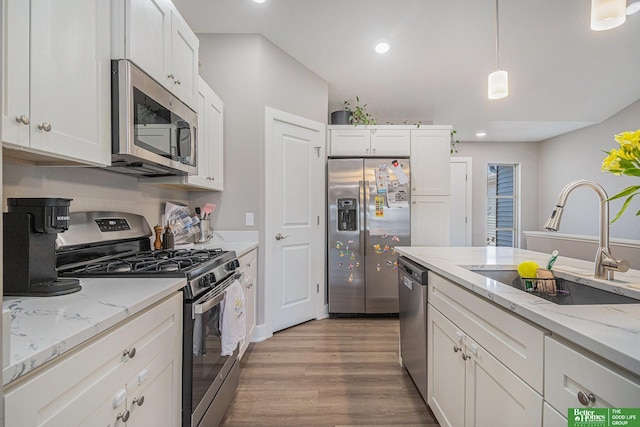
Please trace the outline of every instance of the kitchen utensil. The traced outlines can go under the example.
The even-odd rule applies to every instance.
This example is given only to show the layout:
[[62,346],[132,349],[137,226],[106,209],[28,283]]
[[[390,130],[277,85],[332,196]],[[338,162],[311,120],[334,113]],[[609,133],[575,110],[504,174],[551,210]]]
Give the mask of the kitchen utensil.
[[203,210],[204,214],[203,218],[206,219],[210,216],[211,212],[212,214],[216,208],[216,206],[215,204],[207,203],[202,207],[202,212]]
[[205,243],[211,240],[213,236],[213,229],[210,220],[206,219],[201,219],[199,226],[199,232],[195,234],[195,243]]
[[201,218],[201,209],[200,207],[196,207],[195,209],[196,215],[199,217],[197,218]]
[[547,266],[547,270],[551,270],[553,265],[555,262],[559,254],[559,252],[558,250],[554,250],[551,255],[551,257],[548,262]]

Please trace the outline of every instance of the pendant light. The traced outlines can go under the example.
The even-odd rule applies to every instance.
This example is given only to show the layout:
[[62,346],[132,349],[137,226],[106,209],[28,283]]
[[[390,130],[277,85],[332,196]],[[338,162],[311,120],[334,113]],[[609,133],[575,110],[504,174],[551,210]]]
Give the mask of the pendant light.
[[488,80],[488,99],[500,99],[508,96],[508,73],[500,68],[499,57],[499,9],[498,0],[496,0],[496,70],[489,75]]
[[591,29],[595,31],[601,31],[615,28],[623,24],[626,19],[626,14],[627,0],[591,0]]

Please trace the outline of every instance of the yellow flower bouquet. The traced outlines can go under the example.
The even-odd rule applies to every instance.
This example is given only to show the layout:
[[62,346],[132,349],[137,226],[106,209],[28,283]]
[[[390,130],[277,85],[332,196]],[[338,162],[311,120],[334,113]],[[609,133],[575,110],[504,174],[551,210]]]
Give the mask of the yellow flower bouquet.
[[[620,149],[613,149],[607,153],[608,155],[603,161],[601,170],[612,173],[615,175],[624,175],[640,177],[640,129],[625,132],[615,135],[615,140],[619,143]],[[633,197],[640,194],[640,185],[633,185],[626,188],[617,194],[607,200],[612,200],[627,197],[622,207],[615,217],[611,222],[615,221],[624,213]],[[640,209],[635,215],[640,216]]]

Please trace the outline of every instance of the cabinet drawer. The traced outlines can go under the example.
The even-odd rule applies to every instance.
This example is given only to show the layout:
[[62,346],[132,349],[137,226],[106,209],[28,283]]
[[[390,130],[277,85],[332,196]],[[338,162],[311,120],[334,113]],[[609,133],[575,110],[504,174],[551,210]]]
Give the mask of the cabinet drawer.
[[[179,340],[182,332],[182,294],[178,293],[168,299],[96,337],[90,341],[56,360],[4,390],[5,408],[5,422],[9,425],[34,426],[39,425],[76,425],[96,410],[99,404],[106,401],[132,377],[153,360],[160,352],[174,341]],[[62,424],[53,421],[58,413],[72,402],[85,402],[77,407],[81,409],[73,412],[73,420],[66,418]],[[130,352],[134,347],[136,351],[133,357],[123,354],[126,349]]]
[[540,394],[543,389],[543,374],[544,340],[545,332],[535,327],[527,322],[474,294],[458,285],[434,273],[429,271],[428,284],[429,290],[428,301],[435,307],[493,355]]
[[[578,350],[548,336],[545,342],[545,400],[562,414],[567,414],[567,408],[603,407],[608,408],[636,408],[640,400],[640,378],[634,377],[614,367],[594,359]],[[583,394],[588,398],[590,394],[594,397],[586,405],[581,404],[578,397],[579,392]]]

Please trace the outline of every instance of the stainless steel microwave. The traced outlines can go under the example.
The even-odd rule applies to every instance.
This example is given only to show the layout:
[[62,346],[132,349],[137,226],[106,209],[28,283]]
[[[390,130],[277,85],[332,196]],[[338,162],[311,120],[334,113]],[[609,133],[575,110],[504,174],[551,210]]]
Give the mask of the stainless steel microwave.
[[197,147],[196,138],[197,114],[163,87],[128,60],[112,60],[112,159],[111,170],[137,176],[153,176],[188,175],[197,173]]

